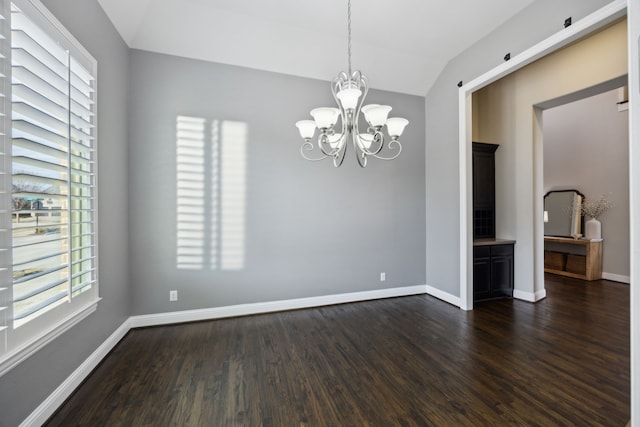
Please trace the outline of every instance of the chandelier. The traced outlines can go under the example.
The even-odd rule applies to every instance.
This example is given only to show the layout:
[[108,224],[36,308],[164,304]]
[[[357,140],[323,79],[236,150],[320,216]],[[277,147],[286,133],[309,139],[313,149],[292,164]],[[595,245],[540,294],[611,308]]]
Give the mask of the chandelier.
[[[331,84],[332,94],[339,108],[326,107],[314,108],[310,113],[314,120],[299,120],[296,125],[304,142],[300,150],[305,160],[318,161],[331,157],[335,167],[341,166],[345,156],[347,145],[351,140],[358,163],[362,167],[366,167],[368,155],[383,160],[392,160],[398,157],[402,149],[399,139],[409,121],[403,118],[388,118],[391,106],[374,104],[363,105],[368,91],[368,78],[358,70],[352,72],[351,63],[351,0],[349,0],[347,17],[348,37],[348,72],[341,71]],[[361,111],[368,126],[365,134],[359,132],[359,121]],[[313,158],[306,154],[313,154],[315,146],[312,142],[316,128],[320,131],[317,140],[318,153]],[[390,139],[385,145],[385,135],[382,131],[385,126]],[[334,128],[339,119],[341,123],[338,133]],[[389,153],[389,155],[383,155],[384,146]]]

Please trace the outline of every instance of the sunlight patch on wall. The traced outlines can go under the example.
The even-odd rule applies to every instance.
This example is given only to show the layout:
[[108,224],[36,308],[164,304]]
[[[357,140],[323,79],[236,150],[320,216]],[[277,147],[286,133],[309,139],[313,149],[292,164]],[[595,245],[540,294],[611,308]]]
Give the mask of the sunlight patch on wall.
[[220,192],[220,124],[218,120],[213,120],[211,126],[211,142],[212,148],[210,157],[211,161],[211,175],[209,180],[211,187],[209,206],[211,211],[210,232],[211,245],[210,252],[210,268],[213,270],[217,269],[220,250],[219,246],[220,234],[220,200],[219,196]]
[[177,221],[177,235],[176,264],[178,269],[240,270],[244,268],[245,256],[246,184],[246,167],[248,126],[245,122],[212,120],[209,124],[205,118],[178,116],[176,125]]
[[246,181],[247,123],[232,121],[226,121],[222,123],[221,171],[221,257],[220,262],[222,270],[237,270],[244,268],[245,238]]
[[204,162],[205,142],[205,120],[200,118],[177,116],[176,158],[177,190],[177,265],[178,269],[203,269],[205,238],[205,207],[204,203],[205,195],[205,166]]

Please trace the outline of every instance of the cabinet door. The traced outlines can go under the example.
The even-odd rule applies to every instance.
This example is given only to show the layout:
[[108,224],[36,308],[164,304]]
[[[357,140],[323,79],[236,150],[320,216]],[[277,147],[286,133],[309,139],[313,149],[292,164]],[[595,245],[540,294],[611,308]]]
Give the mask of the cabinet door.
[[489,144],[473,143],[472,165],[473,169],[472,173],[473,179],[473,235],[474,239],[487,238],[495,237],[495,164],[494,153],[497,147],[496,145]]
[[495,182],[495,174],[494,153],[480,152],[475,151],[473,154],[473,205],[477,208],[494,208]]
[[490,247],[478,247],[474,249],[473,278],[474,300],[477,301],[490,298],[491,294],[491,268]]
[[496,255],[491,257],[491,285],[490,296],[491,298],[502,297],[512,297],[513,293],[513,255]]

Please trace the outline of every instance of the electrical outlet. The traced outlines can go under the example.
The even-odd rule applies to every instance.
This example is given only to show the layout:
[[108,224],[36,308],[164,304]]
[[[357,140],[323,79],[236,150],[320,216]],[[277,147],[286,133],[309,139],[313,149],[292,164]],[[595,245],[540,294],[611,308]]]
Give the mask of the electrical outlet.
[[386,274],[385,272],[381,272],[380,275],[380,281],[385,281],[386,279]]
[[169,300],[170,302],[177,301],[178,299],[178,291],[176,290],[170,290]]

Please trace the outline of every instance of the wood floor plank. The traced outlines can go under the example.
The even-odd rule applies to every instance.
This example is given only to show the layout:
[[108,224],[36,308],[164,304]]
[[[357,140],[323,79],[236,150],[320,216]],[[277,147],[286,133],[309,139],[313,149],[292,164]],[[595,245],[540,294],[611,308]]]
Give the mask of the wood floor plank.
[[569,425],[592,426],[624,426],[630,414],[629,285],[605,281],[587,282],[548,274],[546,278],[547,298],[535,304],[514,300],[497,300],[480,303],[472,312],[465,312],[429,296],[416,296],[212,321],[132,330],[47,423],[51,426],[95,425],[124,426],[404,426]]

